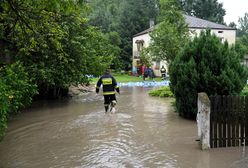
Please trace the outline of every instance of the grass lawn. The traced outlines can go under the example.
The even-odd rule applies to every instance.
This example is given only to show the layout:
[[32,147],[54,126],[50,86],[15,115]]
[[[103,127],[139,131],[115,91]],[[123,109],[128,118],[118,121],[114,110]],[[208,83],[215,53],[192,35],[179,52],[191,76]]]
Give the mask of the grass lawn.
[[[133,82],[142,82],[143,80],[142,76],[139,77],[127,75],[128,74],[111,74],[114,76],[118,83],[122,83]],[[89,83],[93,84],[97,84],[96,83],[98,79],[99,78],[92,78],[92,81]],[[157,77],[159,78],[154,78],[155,81],[161,81],[161,78]],[[146,78],[146,81],[153,81],[150,79]]]

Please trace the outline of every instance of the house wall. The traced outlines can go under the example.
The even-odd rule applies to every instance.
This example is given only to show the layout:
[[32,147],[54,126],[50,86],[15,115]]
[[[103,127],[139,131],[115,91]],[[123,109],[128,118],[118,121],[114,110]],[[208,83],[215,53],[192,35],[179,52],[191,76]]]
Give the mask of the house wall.
[[151,38],[150,37],[148,33],[146,34],[144,34],[133,38],[133,58],[136,56],[140,57],[139,56],[139,54],[136,42],[138,40],[143,40],[144,42],[144,46],[142,47],[148,47],[150,43]]
[[133,38],[133,43],[132,47],[133,45],[132,50],[133,50],[132,53],[133,53],[132,58],[133,56],[132,62],[132,66],[133,70],[131,71],[134,71],[134,68],[137,68],[137,61],[141,60],[140,59],[140,51],[138,51],[138,48],[136,42],[138,40],[143,40],[144,42],[143,48],[144,46],[144,48],[149,46],[151,38],[150,37],[148,33],[141,35]]
[[[137,68],[137,61],[141,60],[140,59],[140,51],[139,53],[138,48],[136,42],[138,40],[143,40],[144,42],[144,43],[143,47],[145,48],[149,46],[151,39],[151,38],[148,33],[141,35],[133,38],[133,59],[132,64],[133,72],[135,71],[134,68]],[[161,61],[159,67],[160,65],[159,69],[156,64],[157,64],[156,62],[152,62],[152,68],[155,75],[156,76],[161,76],[160,70],[163,65],[165,67],[167,72],[168,72],[168,69],[166,61]]]
[[163,65],[166,70],[166,74],[168,74],[168,66],[166,61],[160,61],[159,68],[158,68],[156,64],[158,63],[154,62],[152,63],[152,67],[154,74],[154,75],[158,77],[158,76],[162,76],[161,75],[160,69],[162,68]]
[[[213,29],[210,31],[218,37],[223,38],[223,43],[226,39],[229,45],[235,44],[236,38],[236,30],[227,30],[217,29]],[[196,29],[190,28],[190,30],[191,34],[190,32],[191,37],[194,37],[195,35],[199,36],[201,31],[205,29]]]
[[[134,69],[137,68],[137,61],[141,60],[140,59],[140,53],[138,50],[137,45],[135,42],[138,40],[143,40],[144,42],[143,48],[144,47],[148,47],[150,43],[151,39],[148,33],[141,35],[133,38],[133,56],[132,63],[133,71],[134,73]],[[216,29],[212,29],[211,32],[215,34],[218,38],[219,37],[223,39],[223,43],[226,39],[229,44],[230,45],[235,43],[236,39],[236,31],[234,30],[226,30]],[[155,76],[161,76],[160,69],[163,65],[165,67],[167,72],[168,72],[168,67],[166,61],[161,61],[159,66],[161,67],[159,68],[157,67],[157,63],[155,62],[153,62],[152,68],[154,72]],[[194,29],[190,28],[191,34],[192,38],[196,35],[198,36],[203,29]]]

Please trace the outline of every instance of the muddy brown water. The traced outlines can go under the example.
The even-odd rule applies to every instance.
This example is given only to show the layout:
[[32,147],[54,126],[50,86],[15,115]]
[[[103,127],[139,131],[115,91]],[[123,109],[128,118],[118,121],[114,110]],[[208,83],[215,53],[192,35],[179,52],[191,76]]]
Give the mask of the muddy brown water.
[[248,167],[248,162],[247,149],[242,147],[213,149],[206,151],[201,151],[196,141],[197,133],[196,122],[180,118],[173,110],[172,104],[173,99],[156,98],[148,96],[147,92],[149,88],[136,87],[132,88],[123,87],[121,95],[118,98],[117,110],[115,114],[104,114],[103,99],[101,96],[96,97],[94,93],[90,93],[82,97],[68,101],[55,101],[37,102],[30,108],[24,111],[10,121],[6,135],[4,139],[0,144],[0,167],[3,168],[110,168],[154,168],[158,167],[173,168],[225,168],[229,167],[236,168],[243,168]]

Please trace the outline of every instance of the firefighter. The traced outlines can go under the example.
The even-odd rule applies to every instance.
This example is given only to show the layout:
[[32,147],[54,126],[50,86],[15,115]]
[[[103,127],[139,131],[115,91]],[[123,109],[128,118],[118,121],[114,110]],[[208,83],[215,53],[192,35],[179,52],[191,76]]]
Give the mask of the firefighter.
[[162,80],[165,80],[166,78],[166,70],[163,65],[162,68],[160,70],[162,78]]
[[[115,108],[114,108],[117,102],[115,94],[115,91],[119,93],[120,95],[120,91],[118,86],[117,85],[116,79],[110,74],[110,70],[108,68],[105,72],[99,79],[96,86],[96,91],[97,95],[102,84],[103,89],[104,102],[105,112],[106,113],[109,111],[114,113],[115,112]],[[110,111],[109,108],[109,106],[110,107]]]

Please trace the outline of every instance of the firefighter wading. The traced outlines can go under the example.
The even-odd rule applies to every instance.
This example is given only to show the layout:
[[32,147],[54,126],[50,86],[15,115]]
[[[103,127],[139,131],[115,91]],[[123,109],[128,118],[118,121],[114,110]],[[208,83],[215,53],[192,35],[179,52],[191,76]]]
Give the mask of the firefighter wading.
[[114,106],[116,105],[116,99],[115,92],[116,90],[119,94],[120,92],[119,87],[117,85],[116,79],[111,75],[109,70],[106,70],[104,75],[102,75],[99,79],[97,83],[96,90],[97,95],[102,84],[103,88],[103,90],[104,102],[105,112],[108,112],[109,106],[110,104],[110,111],[114,110]]

